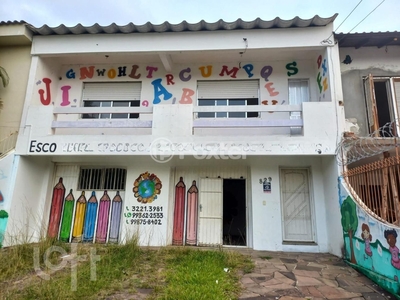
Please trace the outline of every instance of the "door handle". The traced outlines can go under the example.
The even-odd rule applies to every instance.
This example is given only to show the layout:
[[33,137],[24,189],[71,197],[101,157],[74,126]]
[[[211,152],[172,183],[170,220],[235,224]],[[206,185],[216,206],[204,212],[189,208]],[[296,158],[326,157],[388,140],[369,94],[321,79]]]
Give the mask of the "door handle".
[[202,204],[199,205],[200,211],[201,213],[202,211]]

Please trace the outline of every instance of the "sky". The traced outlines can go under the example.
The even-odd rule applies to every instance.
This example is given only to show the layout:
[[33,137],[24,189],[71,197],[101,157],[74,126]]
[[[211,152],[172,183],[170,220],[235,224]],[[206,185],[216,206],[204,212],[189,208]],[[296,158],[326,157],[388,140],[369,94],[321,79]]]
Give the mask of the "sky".
[[[175,24],[185,20],[190,23],[196,23],[202,20],[209,22],[215,22],[221,19],[228,22],[232,22],[239,18],[245,21],[249,21],[259,18],[266,20],[271,20],[277,17],[288,19],[298,16],[304,19],[311,18],[316,15],[323,17],[329,17],[337,13],[339,14],[334,23],[334,29],[335,33],[393,31],[400,31],[400,0],[258,0],[130,0],[4,0],[0,0],[0,21],[25,21],[36,27],[40,27],[46,24],[51,27],[56,27],[61,24],[68,26],[74,26],[79,23],[85,26],[90,26],[96,23],[105,26],[115,23],[119,25],[125,25],[131,22],[138,26],[150,22],[154,24],[160,24],[166,21]],[[379,5],[383,1],[384,1],[374,12],[363,21],[365,17]],[[358,6],[349,17],[345,19],[358,4]],[[357,27],[353,29],[360,21],[362,21]]]

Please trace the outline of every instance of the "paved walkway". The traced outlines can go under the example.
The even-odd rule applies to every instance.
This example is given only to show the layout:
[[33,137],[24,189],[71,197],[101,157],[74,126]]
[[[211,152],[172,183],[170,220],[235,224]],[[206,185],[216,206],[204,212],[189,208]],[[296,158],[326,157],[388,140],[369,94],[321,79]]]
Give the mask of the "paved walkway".
[[395,297],[382,289],[366,277],[347,265],[339,258],[330,254],[298,253],[256,251],[248,249],[237,249],[237,251],[245,255],[250,255],[255,264],[254,272],[242,275],[241,282],[244,289],[239,299],[246,299],[250,300],[257,299],[285,300],[294,299],[311,299],[315,300],[322,299],[366,299],[370,300],[385,299],[395,300]]

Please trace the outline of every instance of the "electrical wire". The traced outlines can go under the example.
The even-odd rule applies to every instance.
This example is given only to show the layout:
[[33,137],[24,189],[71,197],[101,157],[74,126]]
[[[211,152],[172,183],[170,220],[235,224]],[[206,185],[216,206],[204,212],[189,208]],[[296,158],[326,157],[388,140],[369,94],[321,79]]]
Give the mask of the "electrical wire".
[[334,32],[338,30],[341,26],[348,18],[355,10],[362,2],[364,0],[361,0],[353,9],[348,15],[342,22],[334,31]]
[[350,33],[352,31],[360,24],[370,15],[382,4],[387,0],[383,0],[368,14],[355,26],[347,33]]
[[359,2],[346,17],[339,25],[336,29],[337,30],[334,30],[328,38],[323,41],[324,42],[325,42],[329,43],[329,39],[331,38],[335,31],[337,31],[341,26],[349,17],[355,10],[363,1],[364,0],[360,0]]

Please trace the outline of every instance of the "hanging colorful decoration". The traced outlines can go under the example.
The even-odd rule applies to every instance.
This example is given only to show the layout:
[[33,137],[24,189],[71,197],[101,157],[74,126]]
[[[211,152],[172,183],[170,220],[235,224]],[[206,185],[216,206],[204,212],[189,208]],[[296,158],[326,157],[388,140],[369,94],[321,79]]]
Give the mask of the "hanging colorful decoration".
[[186,188],[186,187],[183,181],[183,177],[180,177],[180,179],[176,186],[175,191],[175,204],[174,211],[173,234],[173,245],[183,245],[184,223],[185,196]]
[[111,218],[110,223],[109,242],[116,243],[118,243],[119,234],[120,224],[122,209],[122,199],[120,195],[118,190],[117,193],[115,197],[113,198],[112,203]]
[[57,238],[58,236],[62,209],[64,197],[65,195],[65,188],[63,184],[63,180],[61,176],[58,182],[53,189],[53,192],[51,204],[50,214],[47,237],[52,238]]
[[96,196],[95,191],[93,191],[92,194],[87,203],[87,205],[83,230],[83,241],[86,242],[93,242],[95,226],[97,213],[98,202]]
[[150,174],[148,171],[139,175],[139,177],[135,180],[133,189],[134,195],[137,199],[138,202],[145,203],[152,203],[157,197],[161,192],[162,184],[159,178],[154,174]]
[[192,185],[189,189],[187,195],[187,209],[186,232],[186,244],[189,245],[196,245],[197,241],[197,235],[198,213],[198,190],[196,186],[196,181],[193,181]]
[[84,191],[83,190],[81,195],[78,199],[76,205],[75,215],[73,231],[72,236],[72,242],[79,242],[82,240],[83,228],[85,214],[87,202]]
[[64,242],[69,242],[71,228],[73,215],[73,212],[75,201],[74,197],[72,193],[72,188],[69,193],[66,197],[64,202],[64,206],[61,224],[60,236],[60,240]]
[[105,243],[107,238],[107,234],[109,215],[111,200],[107,193],[107,191],[104,191],[104,195],[101,197],[99,207],[98,218],[96,234],[96,242],[101,243]]

